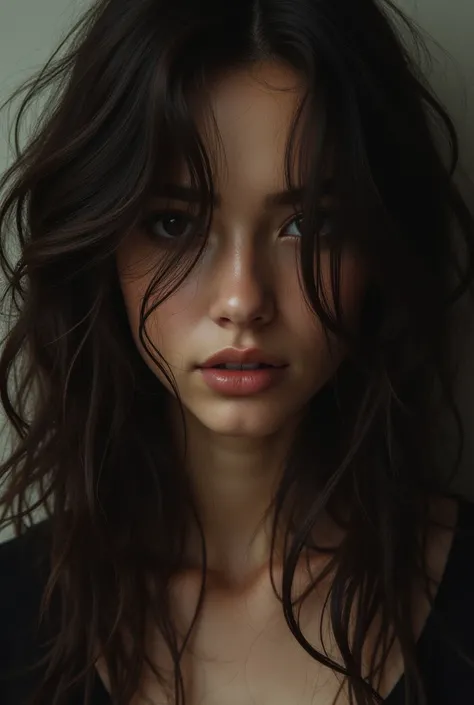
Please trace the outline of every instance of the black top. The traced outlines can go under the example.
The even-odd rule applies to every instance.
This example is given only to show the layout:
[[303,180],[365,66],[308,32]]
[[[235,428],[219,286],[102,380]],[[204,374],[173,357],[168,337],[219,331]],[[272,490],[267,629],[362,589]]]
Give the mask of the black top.
[[[428,705],[469,705],[474,702],[474,668],[468,665],[444,634],[447,627],[458,645],[469,653],[474,655],[474,504],[461,499],[457,529],[434,606],[418,642],[417,653],[422,674],[426,684]],[[24,668],[40,659],[42,638],[35,631],[42,591],[47,575],[48,522],[43,522],[29,529],[25,534],[0,545],[0,705],[23,705],[37,682],[39,673],[5,678],[5,674]],[[111,700],[100,678],[95,676],[92,705],[110,705]],[[387,705],[405,705],[403,676],[385,701]],[[70,698],[69,705],[82,705],[84,697],[83,684]],[[441,618],[445,629],[443,633],[437,629]]]

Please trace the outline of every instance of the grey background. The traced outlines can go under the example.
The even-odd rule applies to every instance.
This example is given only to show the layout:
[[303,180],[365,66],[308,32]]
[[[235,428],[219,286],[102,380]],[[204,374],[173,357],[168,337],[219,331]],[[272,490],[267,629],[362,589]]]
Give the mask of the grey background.
[[[432,69],[425,66],[433,87],[453,118],[460,136],[461,164],[465,180],[474,176],[474,0],[398,0],[398,4],[429,34],[428,47],[433,58]],[[15,87],[46,60],[60,38],[76,18],[89,4],[89,0],[0,0],[0,103],[4,101]],[[459,399],[466,423],[467,443],[459,489],[474,499],[474,474],[472,470],[472,461],[474,454],[474,442],[471,425],[474,408],[473,402],[474,384],[470,358],[474,349],[474,334],[471,332],[471,340],[465,350],[460,350]],[[4,111],[0,115],[0,172],[5,169],[12,157],[8,145],[8,133],[13,113]],[[7,438],[4,432],[0,437],[0,455],[4,455],[8,448]],[[9,530],[0,537],[6,539]],[[469,331],[474,328],[468,320]]]

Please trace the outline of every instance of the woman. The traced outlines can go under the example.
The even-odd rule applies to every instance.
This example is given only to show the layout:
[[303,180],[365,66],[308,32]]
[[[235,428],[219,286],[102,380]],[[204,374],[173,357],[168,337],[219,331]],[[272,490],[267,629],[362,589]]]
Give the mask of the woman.
[[[202,0],[100,0],[74,29],[69,50],[57,55],[28,87],[22,112],[44,89],[58,88],[34,136],[3,179],[1,219],[3,267],[15,316],[4,345],[0,368],[3,406],[18,438],[2,469],[4,520],[12,515],[18,536],[0,547],[2,705],[190,703],[280,705],[466,703],[474,690],[473,506],[450,492],[439,457],[442,411],[448,410],[462,432],[452,393],[453,307],[473,286],[474,220],[454,181],[458,145],[454,126],[403,50],[396,19],[410,25],[390,2],[335,0]],[[17,235],[22,258],[13,264],[8,254],[13,231]],[[47,518],[30,528],[27,520],[35,509],[47,511]],[[450,163],[446,164],[436,138],[450,139]]]

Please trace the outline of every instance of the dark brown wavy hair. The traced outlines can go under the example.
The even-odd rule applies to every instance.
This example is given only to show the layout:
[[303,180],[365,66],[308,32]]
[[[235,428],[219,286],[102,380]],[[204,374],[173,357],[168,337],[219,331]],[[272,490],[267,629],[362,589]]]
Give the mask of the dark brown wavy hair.
[[[127,705],[138,688],[142,667],[148,660],[145,636],[150,613],[167,643],[175,664],[173,691],[177,705],[185,701],[180,659],[187,641],[179,642],[169,607],[168,590],[172,576],[181,566],[188,518],[193,508],[182,465],[171,445],[165,406],[167,392],[143,361],[133,342],[119,285],[115,257],[120,242],[146,218],[147,205],[175,159],[183,158],[202,197],[194,232],[161,263],[141,307],[140,337],[150,355],[173,383],[170,370],[147,334],[147,321],[155,308],[179,287],[202,253],[195,236],[207,232],[212,216],[212,164],[193,121],[192,102],[219,72],[270,58],[284,61],[306,78],[307,90],[287,145],[287,180],[296,147],[295,130],[301,128],[307,190],[300,255],[301,283],[310,307],[327,329],[347,339],[349,354],[334,378],[311,401],[294,441],[278,491],[272,501],[275,533],[290,495],[293,503],[288,527],[281,604],[290,630],[308,654],[348,677],[351,704],[379,703],[376,679],[394,637],[404,653],[406,705],[425,703],[409,615],[413,582],[424,570],[429,496],[446,492],[434,440],[448,415],[455,423],[457,449],[462,450],[462,424],[454,401],[452,347],[455,304],[473,289],[474,217],[455,182],[459,144],[453,123],[428,84],[412,50],[427,50],[419,29],[389,0],[172,0],[99,0],[89,9],[41,71],[14,93],[23,96],[15,124],[16,159],[0,183],[1,264],[8,284],[2,302],[9,324],[0,359],[1,399],[14,436],[10,454],[0,467],[2,522],[13,520],[17,535],[24,532],[36,510],[46,511],[51,535],[50,566],[41,609],[42,620],[55,611],[57,628],[44,658],[44,675],[31,701],[36,705],[65,705],[74,683],[93,684],[97,646],[106,659],[114,705]],[[342,502],[350,508],[346,537],[329,558],[334,577],[327,607],[344,668],[316,650],[301,633],[290,590],[301,551],[325,549],[309,544],[313,526],[324,509],[337,516]],[[339,303],[340,252],[347,246],[358,248],[370,266],[371,277],[357,334],[345,330]],[[313,260],[320,246],[322,175],[331,160],[335,201],[330,273],[335,307],[328,307]],[[362,646],[375,614],[381,615],[378,647],[369,678],[362,675]],[[43,113],[22,147],[21,130],[29,109],[44,97]],[[206,554],[203,536],[201,602],[205,592]],[[357,603],[357,620],[350,634],[349,615]],[[151,664],[162,684],[165,676]]]

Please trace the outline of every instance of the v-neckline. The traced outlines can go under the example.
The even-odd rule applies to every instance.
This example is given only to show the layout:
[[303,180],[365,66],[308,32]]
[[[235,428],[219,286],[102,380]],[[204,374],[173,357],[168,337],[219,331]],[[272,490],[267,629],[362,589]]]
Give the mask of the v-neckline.
[[[435,614],[442,610],[446,600],[446,595],[451,582],[450,577],[452,573],[459,542],[459,531],[463,529],[465,525],[465,514],[467,510],[467,502],[461,497],[450,497],[458,502],[458,508],[454,534],[436,594],[434,598],[433,604],[416,643],[416,652],[418,658],[423,657],[435,618]],[[401,698],[405,683],[405,675],[403,672],[385,699],[385,705],[403,705],[403,700]]]
[[[459,531],[465,527],[465,514],[467,510],[467,501],[459,497],[451,496],[458,502],[458,510],[453,539],[451,543],[440,582],[430,611],[416,643],[416,651],[419,658],[425,650],[425,645],[429,637],[435,617],[435,613],[441,610],[446,600],[445,596],[449,587],[451,575],[459,542]],[[97,696],[97,705],[111,705],[110,695],[97,671],[95,671],[92,692]],[[401,697],[405,681],[405,675],[403,672],[383,702],[387,705],[403,705]]]

